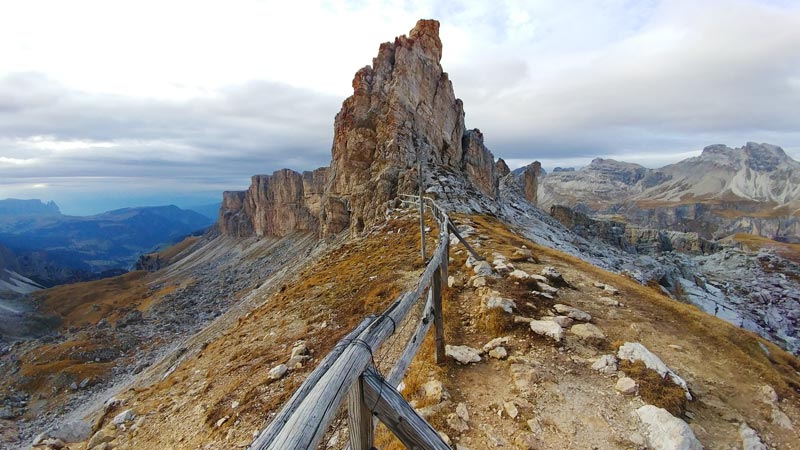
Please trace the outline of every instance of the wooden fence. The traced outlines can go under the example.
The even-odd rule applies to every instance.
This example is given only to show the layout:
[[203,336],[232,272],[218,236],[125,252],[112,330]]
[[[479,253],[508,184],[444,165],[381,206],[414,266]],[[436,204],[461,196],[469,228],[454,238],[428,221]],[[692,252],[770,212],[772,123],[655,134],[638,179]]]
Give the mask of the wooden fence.
[[[414,290],[401,294],[388,309],[378,316],[369,316],[339,342],[297,390],[277,415],[252,443],[250,448],[260,450],[303,450],[316,448],[322,439],[343,403],[347,404],[349,432],[349,449],[354,450],[368,450],[373,448],[375,424],[373,417],[377,418],[409,449],[450,450],[439,435],[405,400],[396,389],[432,325],[435,333],[435,356],[437,364],[445,362],[445,344],[442,317],[442,292],[447,286],[450,239],[451,231],[475,258],[481,259],[462,237],[445,212],[429,198],[403,195],[402,201],[420,206],[420,211],[429,210],[439,226],[438,244]],[[409,314],[424,298],[425,302],[415,331],[411,334],[393,367],[385,378],[373,367],[373,355],[387,339],[398,331],[398,324],[410,318]],[[421,237],[424,242],[424,228]]]

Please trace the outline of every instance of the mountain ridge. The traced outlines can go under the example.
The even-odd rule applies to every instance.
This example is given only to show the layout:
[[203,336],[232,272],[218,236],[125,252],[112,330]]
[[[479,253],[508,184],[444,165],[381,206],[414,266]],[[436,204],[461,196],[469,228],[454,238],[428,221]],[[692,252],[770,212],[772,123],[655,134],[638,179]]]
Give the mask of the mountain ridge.
[[749,142],[742,147],[733,148],[720,144],[706,146],[700,155],[656,169],[648,169],[639,165],[611,160],[595,159],[588,166],[572,172],[557,172],[541,178],[539,206],[546,209],[554,205],[562,205],[575,208],[585,213],[602,214],[618,214],[635,223],[656,228],[701,232],[707,238],[719,238],[740,232],[747,232],[771,238],[800,241],[800,164],[785,153],[782,148],[770,144]]

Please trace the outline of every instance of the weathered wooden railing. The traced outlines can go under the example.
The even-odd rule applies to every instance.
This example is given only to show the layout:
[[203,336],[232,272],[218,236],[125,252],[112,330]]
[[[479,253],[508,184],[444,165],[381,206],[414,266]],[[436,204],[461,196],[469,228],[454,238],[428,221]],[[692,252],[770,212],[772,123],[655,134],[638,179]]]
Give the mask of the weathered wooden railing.
[[[439,435],[404,399],[396,389],[421,345],[432,324],[434,325],[436,363],[443,363],[445,359],[445,347],[442,308],[442,292],[446,285],[450,245],[449,232],[453,232],[476,258],[475,252],[461,237],[445,212],[430,199],[423,197],[423,209],[429,209],[438,225],[438,244],[414,290],[401,294],[389,308],[380,315],[368,317],[338,343],[307,378],[277,415],[252,443],[250,448],[261,450],[305,450],[317,447],[343,403],[347,401],[349,432],[349,446],[351,450],[368,450],[373,447],[374,429],[373,416],[382,422],[409,449],[446,450],[450,448]],[[422,298],[426,299],[416,328],[409,338],[390,373],[384,378],[373,365],[373,355],[387,339],[398,331],[398,324],[404,321]],[[403,202],[419,205],[420,196],[403,196]],[[426,239],[423,229],[421,239]]]

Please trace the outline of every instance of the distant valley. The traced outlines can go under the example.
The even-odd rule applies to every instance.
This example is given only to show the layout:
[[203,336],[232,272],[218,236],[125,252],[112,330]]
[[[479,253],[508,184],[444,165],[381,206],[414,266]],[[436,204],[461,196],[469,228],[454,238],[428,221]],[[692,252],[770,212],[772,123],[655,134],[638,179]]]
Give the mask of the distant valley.
[[25,293],[33,286],[51,286],[65,283],[89,280],[122,273],[131,268],[139,256],[152,251],[166,244],[173,244],[187,235],[204,231],[214,220],[200,213],[171,206],[125,208],[85,217],[63,215],[54,202],[45,203],[38,200],[5,199],[0,201],[0,282],[0,291],[19,293]]

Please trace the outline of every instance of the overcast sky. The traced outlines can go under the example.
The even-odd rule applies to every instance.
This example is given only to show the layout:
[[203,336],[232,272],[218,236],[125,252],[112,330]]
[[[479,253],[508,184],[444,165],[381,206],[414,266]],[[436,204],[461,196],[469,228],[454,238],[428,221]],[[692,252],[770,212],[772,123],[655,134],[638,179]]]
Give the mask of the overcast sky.
[[469,2],[387,1],[317,2],[133,0],[29,0],[0,3],[0,197],[53,199],[69,214],[86,214],[121,206],[174,203],[184,206],[218,200],[221,191],[247,188],[250,175],[288,167],[303,171],[329,164],[334,116],[351,89],[354,71],[370,63],[380,44],[408,31],[420,17],[440,20],[444,69],[450,73],[457,96],[464,100],[468,128],[480,128],[494,154],[516,167],[538,158],[545,167],[586,165],[593,157],[610,157],[656,167],[697,154],[706,145],[717,143],[740,146],[749,141],[774,143],[800,160],[800,2],[792,0],[730,1],[517,1]]

